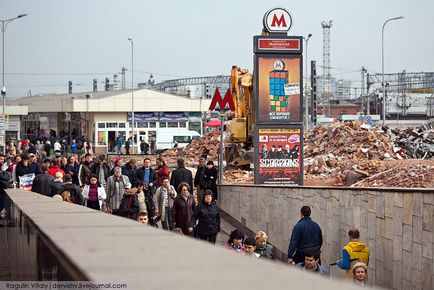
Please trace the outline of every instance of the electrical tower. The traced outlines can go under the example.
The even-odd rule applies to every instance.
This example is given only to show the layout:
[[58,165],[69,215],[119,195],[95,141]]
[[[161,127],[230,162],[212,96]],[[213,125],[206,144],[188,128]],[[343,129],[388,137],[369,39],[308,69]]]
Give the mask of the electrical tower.
[[327,21],[323,21],[321,24],[323,29],[323,71],[322,90],[323,112],[325,116],[325,112],[324,108],[326,103],[328,104],[328,110],[330,115],[330,105],[331,87],[330,64],[330,29],[332,25],[332,20]]

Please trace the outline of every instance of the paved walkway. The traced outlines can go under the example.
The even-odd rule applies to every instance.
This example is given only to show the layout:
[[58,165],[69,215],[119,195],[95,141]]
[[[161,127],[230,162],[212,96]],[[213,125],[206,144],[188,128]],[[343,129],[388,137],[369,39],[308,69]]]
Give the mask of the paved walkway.
[[6,227],[4,227],[5,223],[2,221],[0,221],[0,281],[9,281],[11,278],[10,268],[10,264],[8,252],[8,245],[6,239]]

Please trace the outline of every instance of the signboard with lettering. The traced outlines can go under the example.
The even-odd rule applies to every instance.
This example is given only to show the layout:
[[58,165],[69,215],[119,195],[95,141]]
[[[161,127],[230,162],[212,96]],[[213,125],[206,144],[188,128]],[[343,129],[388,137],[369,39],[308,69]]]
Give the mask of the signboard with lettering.
[[268,11],[264,16],[263,22],[265,33],[259,36],[254,36],[253,42],[255,57],[254,71],[255,125],[254,147],[255,155],[254,180],[256,184],[285,185],[303,185],[303,71],[302,67],[303,61],[303,36],[287,36],[288,32],[292,25],[292,17],[285,8],[275,8]]
[[33,183],[33,179],[35,178],[35,174],[33,173],[29,173],[31,174],[26,174],[22,176],[19,177],[20,187],[21,189],[25,189],[26,190],[31,191],[31,190]]
[[303,185],[303,138],[302,127],[299,125],[290,125],[283,127],[274,127],[257,126],[255,129],[255,147],[259,148],[255,152],[255,177],[255,184],[262,184],[285,185]]
[[261,124],[268,123],[281,124],[297,122],[302,122],[302,75],[301,68],[302,64],[301,57],[293,56],[265,55],[261,55],[256,57],[255,71],[257,76],[256,87],[256,102],[259,106],[256,106],[256,123]]

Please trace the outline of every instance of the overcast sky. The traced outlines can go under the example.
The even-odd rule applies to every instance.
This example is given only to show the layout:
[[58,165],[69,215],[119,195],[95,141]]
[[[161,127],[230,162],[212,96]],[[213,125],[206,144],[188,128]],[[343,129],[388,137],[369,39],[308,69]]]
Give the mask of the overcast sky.
[[[385,72],[406,72],[434,71],[434,33],[433,0],[416,0],[411,2],[402,0],[344,0],[292,1],[224,0],[212,1],[196,0],[120,1],[104,0],[94,1],[76,0],[72,1],[46,0],[31,1],[19,0],[10,1],[0,0],[0,19],[4,20],[26,12],[30,15],[14,21],[7,26],[5,37],[5,82],[9,97],[24,97],[30,89],[32,94],[47,93],[67,93],[68,79],[74,82],[74,92],[91,91],[92,79],[96,78],[101,82],[119,72],[122,66],[131,68],[131,47],[127,37],[134,39],[134,83],[146,81],[152,72],[157,82],[166,79],[224,74],[228,75],[233,64],[252,70],[253,66],[252,37],[261,33],[263,16],[267,10],[276,7],[286,8],[292,14],[293,24],[289,34],[305,36],[312,33],[308,48],[309,60],[316,60],[318,65],[322,65],[322,47],[323,41],[321,24],[322,20],[333,20],[331,31],[331,72],[334,77],[352,80],[353,86],[360,87],[360,68],[365,65],[369,73],[381,73],[381,28],[385,20],[393,17],[404,16],[402,20],[389,22],[385,29]],[[127,72],[127,85],[131,86],[130,72]],[[98,83],[99,90],[103,89],[103,83]],[[322,75],[322,69],[318,67],[318,73]]]

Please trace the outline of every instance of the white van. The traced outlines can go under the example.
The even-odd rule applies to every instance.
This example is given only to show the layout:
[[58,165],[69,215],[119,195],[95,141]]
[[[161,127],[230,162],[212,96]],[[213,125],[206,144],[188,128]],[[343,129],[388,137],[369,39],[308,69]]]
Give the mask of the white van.
[[156,150],[161,152],[166,149],[172,149],[177,143],[179,148],[184,147],[190,143],[192,139],[199,138],[202,136],[196,131],[190,130],[175,130],[171,131],[167,130],[163,130],[159,129],[157,133],[156,140]]

